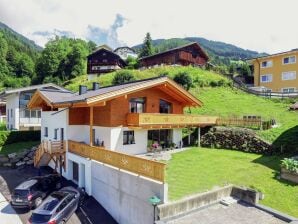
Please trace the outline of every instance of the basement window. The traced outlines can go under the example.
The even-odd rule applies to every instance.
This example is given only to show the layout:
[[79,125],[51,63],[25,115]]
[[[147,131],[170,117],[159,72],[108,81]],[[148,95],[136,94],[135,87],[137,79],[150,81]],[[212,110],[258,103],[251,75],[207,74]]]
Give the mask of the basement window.
[[48,137],[48,127],[45,127],[44,130],[44,137]]
[[123,131],[123,145],[135,144],[134,131]]

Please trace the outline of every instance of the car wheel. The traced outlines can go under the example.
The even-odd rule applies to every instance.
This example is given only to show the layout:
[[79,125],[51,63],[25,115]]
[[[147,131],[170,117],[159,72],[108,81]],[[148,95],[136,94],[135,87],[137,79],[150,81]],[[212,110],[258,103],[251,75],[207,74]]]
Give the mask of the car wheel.
[[61,188],[62,187],[60,182],[59,182],[57,183],[56,184],[56,188],[57,190]]
[[37,197],[34,202],[34,207],[37,208],[42,202],[42,198],[41,197]]

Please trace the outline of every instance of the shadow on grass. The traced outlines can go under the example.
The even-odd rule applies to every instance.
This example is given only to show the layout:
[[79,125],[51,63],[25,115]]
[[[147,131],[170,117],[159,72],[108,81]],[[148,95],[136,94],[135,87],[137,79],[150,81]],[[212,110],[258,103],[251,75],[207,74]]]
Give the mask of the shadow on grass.
[[293,154],[298,153],[298,125],[296,125],[296,126],[289,129],[282,133],[272,144],[273,147],[277,152]]
[[260,164],[269,168],[273,170],[272,171],[273,177],[272,178],[287,186],[296,186],[297,184],[293,182],[281,179],[280,174],[280,168],[281,160],[286,157],[284,153],[283,155],[274,155],[270,156],[266,155],[260,157],[252,161],[254,163]]

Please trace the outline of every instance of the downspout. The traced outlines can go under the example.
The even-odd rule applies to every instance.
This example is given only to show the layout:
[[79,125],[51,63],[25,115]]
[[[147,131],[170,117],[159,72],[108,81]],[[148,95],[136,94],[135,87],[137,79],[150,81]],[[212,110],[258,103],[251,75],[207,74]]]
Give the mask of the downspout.
[[260,72],[261,68],[260,63],[258,59],[258,57],[256,60],[258,64],[258,86],[260,86]]

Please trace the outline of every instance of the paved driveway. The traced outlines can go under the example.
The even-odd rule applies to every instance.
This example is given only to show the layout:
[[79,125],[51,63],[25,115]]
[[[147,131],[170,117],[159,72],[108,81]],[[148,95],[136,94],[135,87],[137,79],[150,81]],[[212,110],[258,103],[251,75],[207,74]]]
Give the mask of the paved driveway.
[[[67,223],[68,224],[118,224],[103,207],[92,197],[88,197],[83,206],[79,208],[77,212],[71,217]],[[14,188],[20,183],[25,180],[33,176],[38,176],[38,170],[31,166],[27,167],[21,168],[20,169],[0,168],[0,191],[7,200],[11,200],[11,193]],[[31,213],[28,209],[14,209],[19,216],[22,222],[26,224],[29,217],[30,217]],[[52,172],[50,168],[42,169],[42,174],[47,174]],[[71,181],[63,180],[63,186],[73,185]],[[0,221],[1,224],[3,223]]]
[[268,213],[267,213],[245,203],[239,202],[241,203],[236,203],[229,206],[225,206],[220,204],[217,204],[190,214],[174,220],[167,222],[167,224],[285,224],[286,222],[274,217]]

